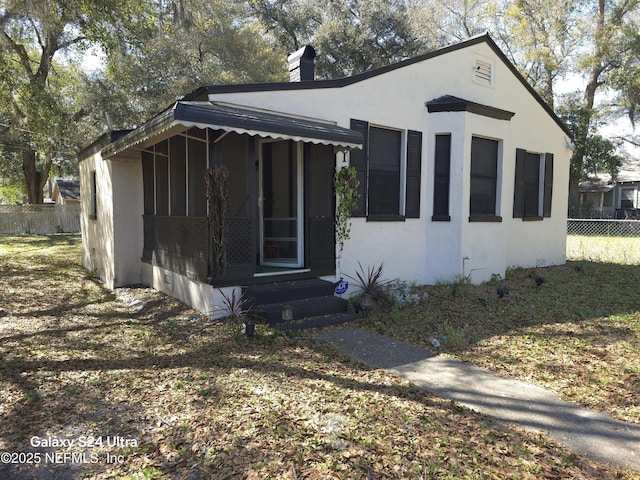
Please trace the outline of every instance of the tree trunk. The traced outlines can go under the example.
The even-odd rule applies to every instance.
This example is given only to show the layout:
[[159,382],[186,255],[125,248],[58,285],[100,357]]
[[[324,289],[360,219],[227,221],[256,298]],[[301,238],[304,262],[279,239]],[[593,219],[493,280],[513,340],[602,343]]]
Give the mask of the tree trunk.
[[[598,6],[595,15],[594,48],[582,102],[584,112],[579,121],[577,127],[575,134],[575,140],[578,142],[586,140],[590,132],[596,93],[601,84],[601,75],[605,71],[606,53],[603,47],[603,42],[606,42],[606,17],[605,13],[606,5],[606,0],[598,0]],[[582,176],[584,159],[574,152],[574,156],[571,161],[572,165],[570,174],[569,193],[569,206],[576,208],[579,204],[579,197],[578,184]]]
[[43,204],[43,190],[48,178],[50,163],[46,161],[41,170],[37,170],[36,153],[33,149],[24,151],[23,156],[23,170],[28,199],[28,203],[33,204]]

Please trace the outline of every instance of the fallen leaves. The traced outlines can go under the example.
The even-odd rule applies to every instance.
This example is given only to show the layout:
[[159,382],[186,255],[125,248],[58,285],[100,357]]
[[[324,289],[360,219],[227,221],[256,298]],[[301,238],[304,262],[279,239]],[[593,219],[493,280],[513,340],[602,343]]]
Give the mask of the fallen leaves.
[[[52,236],[39,242],[21,238],[0,238],[1,247],[13,254],[0,257],[0,300],[4,314],[0,321],[0,447],[5,451],[27,451],[31,435],[45,434],[67,438],[81,435],[114,436],[136,440],[137,446],[93,448],[91,452],[123,458],[118,463],[0,466],[0,476],[79,478],[301,479],[440,478],[610,478],[632,474],[576,456],[539,436],[503,425],[427,393],[385,371],[369,369],[307,336],[287,337],[259,326],[255,339],[231,338],[221,324],[202,329],[206,319],[174,300],[142,286],[109,292],[79,266],[78,236]],[[27,292],[16,302],[8,291]]]
[[[394,337],[430,348],[429,337],[447,337],[440,349],[454,356],[504,375],[530,382],[559,393],[561,397],[610,414],[623,421],[640,423],[640,297],[636,292],[640,277],[639,266],[580,262],[571,262],[566,265],[534,269],[516,269],[508,271],[505,279],[482,285],[442,285],[419,287],[429,294],[420,304],[402,310],[371,312],[369,322],[363,321],[365,328],[373,329]],[[501,299],[495,295],[496,284],[509,285],[510,295]],[[531,276],[544,272],[546,283],[538,288]]]

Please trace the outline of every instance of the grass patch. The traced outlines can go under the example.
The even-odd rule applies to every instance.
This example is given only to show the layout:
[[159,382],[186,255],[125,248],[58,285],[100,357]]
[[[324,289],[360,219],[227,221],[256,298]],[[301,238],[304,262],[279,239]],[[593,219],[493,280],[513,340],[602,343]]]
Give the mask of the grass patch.
[[[640,280],[640,268],[634,265],[588,262],[569,262],[565,265],[535,269],[512,269],[505,278],[480,285],[465,284],[462,296],[458,284],[419,287],[427,298],[418,304],[396,311],[380,310],[371,312],[368,320],[361,321],[366,328],[432,349],[429,339],[433,337],[440,340],[442,351],[462,360],[471,362],[504,375],[532,382],[559,393],[562,397],[598,410],[604,410],[620,420],[640,423],[640,383],[636,374],[640,369],[640,300],[636,290]],[[511,292],[500,299],[497,292],[498,287],[506,288]],[[534,279],[543,276],[546,282],[538,287]]]
[[[33,436],[73,439],[88,435],[105,440],[100,446],[70,448],[71,453],[98,454],[99,463],[52,465],[0,465],[1,478],[213,478],[217,479],[310,478],[526,478],[639,478],[636,474],[578,456],[539,435],[501,424],[442,399],[434,397],[387,372],[363,367],[332,348],[305,335],[294,337],[276,335],[259,325],[255,338],[231,337],[221,323],[202,328],[208,320],[176,301],[145,287],[107,291],[80,265],[79,236],[0,237],[0,410],[0,450],[45,452],[29,445]],[[450,337],[460,330],[460,349],[476,335],[477,314],[467,326],[449,320]],[[446,299],[453,310],[460,301],[473,301],[474,286],[460,298],[446,291]],[[415,307],[424,317],[436,315],[426,308],[438,295]],[[396,335],[406,313],[403,308],[389,328]],[[628,338],[626,331],[608,329],[609,340]],[[594,324],[580,340],[587,343],[600,332]],[[509,303],[530,295],[513,287]],[[135,440],[135,444],[109,445],[107,439]],[[632,376],[638,367],[628,362],[625,367]],[[618,308],[620,328],[628,322]],[[540,336],[540,332],[522,330],[523,335]],[[106,463],[107,454],[119,461]],[[507,309],[504,302],[494,308]]]
[[568,235],[567,240],[567,259],[577,261],[583,260],[604,263],[629,264],[640,265],[640,237],[618,237],[594,236]]

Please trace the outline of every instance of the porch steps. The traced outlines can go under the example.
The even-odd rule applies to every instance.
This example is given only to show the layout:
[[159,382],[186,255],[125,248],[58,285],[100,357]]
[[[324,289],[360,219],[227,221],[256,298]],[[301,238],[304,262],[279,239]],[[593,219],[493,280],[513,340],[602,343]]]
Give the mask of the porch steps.
[[[334,284],[318,279],[309,280],[291,281],[252,286],[244,288],[244,294],[253,312],[262,318],[274,328],[283,330],[296,329],[319,328],[355,320],[358,316],[348,312],[348,302],[334,295]],[[282,320],[282,313],[285,308],[290,308],[294,318],[289,322]]]

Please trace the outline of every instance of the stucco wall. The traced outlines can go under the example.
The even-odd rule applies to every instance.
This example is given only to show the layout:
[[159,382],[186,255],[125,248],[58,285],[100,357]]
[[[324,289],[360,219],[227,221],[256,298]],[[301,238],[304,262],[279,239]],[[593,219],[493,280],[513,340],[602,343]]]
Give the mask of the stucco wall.
[[[83,252],[83,267],[95,272],[109,289],[125,285],[141,283],[141,259],[143,240],[142,215],[142,176],[140,162],[115,158],[107,160],[103,160],[99,152],[79,162],[81,193],[81,221]],[[96,218],[91,218],[91,185],[92,181],[91,174],[96,171],[96,191],[97,213]]]
[[141,162],[137,160],[114,159],[110,161],[113,175],[112,191],[113,195],[114,246],[115,266],[113,283],[115,287],[139,283],[141,279],[141,260],[144,240],[143,217],[143,187]]
[[240,298],[241,292],[241,286],[233,287],[215,288],[210,285],[190,279],[183,275],[147,263],[143,263],[141,267],[143,283],[177,299],[212,318],[221,318],[229,315],[229,303],[235,291],[236,298]]
[[[374,125],[423,131],[421,217],[400,222],[368,222],[364,219],[353,219],[352,239],[346,244],[341,262],[342,271],[352,274],[359,260],[365,265],[385,263],[385,276],[423,283],[454,280],[456,276],[470,273],[474,283],[488,280],[494,272],[503,276],[508,267],[558,264],[565,262],[566,210],[570,151],[567,147],[568,138],[558,125],[487,44],[479,43],[340,88],[259,92],[225,93],[211,95],[210,100],[231,102],[334,121],[348,128],[351,118],[366,120]],[[515,148],[542,153],[550,152],[555,154],[552,217],[533,222],[512,218],[515,174]],[[499,172],[498,213],[503,218],[501,223],[469,223],[470,146],[473,134],[501,140],[501,168]],[[452,133],[450,199],[451,222],[432,222],[434,137],[438,133]],[[444,95],[450,95],[516,113],[510,121],[494,119],[471,113],[428,113],[424,103]],[[474,82],[473,69],[477,57],[493,64],[493,84],[487,87]]]
[[[366,270],[384,262],[384,276],[422,283],[454,280],[465,274],[474,282],[486,281],[494,274],[504,275],[508,267],[558,264],[565,261],[566,215],[570,151],[565,133],[487,44],[477,43],[340,88],[321,88],[258,92],[223,93],[211,96],[211,100],[224,101],[331,121],[349,128],[351,119],[367,120],[371,125],[423,132],[420,218],[402,221],[376,222],[361,218],[353,219],[351,238],[346,244],[338,265],[338,274],[355,275],[359,261]],[[223,302],[221,293],[212,287],[140,261],[143,244],[143,197],[141,164],[135,157],[115,157],[105,161],[98,154],[80,162],[82,194],[83,262],[86,267],[97,272],[109,288],[134,283],[143,282],[180,299],[200,311],[209,312]],[[555,154],[552,216],[539,221],[527,221],[512,218],[515,175],[515,152],[518,147],[533,152]],[[473,136],[489,137],[500,141],[497,203],[502,222],[469,222],[469,200],[471,141]],[[433,222],[434,138],[439,133],[450,133],[452,137],[449,212],[450,222]],[[516,114],[509,121],[467,112],[428,113],[425,103],[445,95],[451,95]],[[493,64],[493,82],[489,87],[474,82],[474,66],[478,57]],[[98,172],[98,216],[90,220],[90,172]],[[403,136],[403,163],[407,147]]]
[[[82,160],[79,164],[81,195],[81,222],[83,253],[82,259],[84,267],[98,275],[108,288],[113,288],[115,275],[112,187],[111,164],[101,159],[100,153],[96,153],[90,157]],[[92,178],[92,172],[96,172],[96,207],[97,214],[95,218],[91,218],[92,206],[91,190]]]

